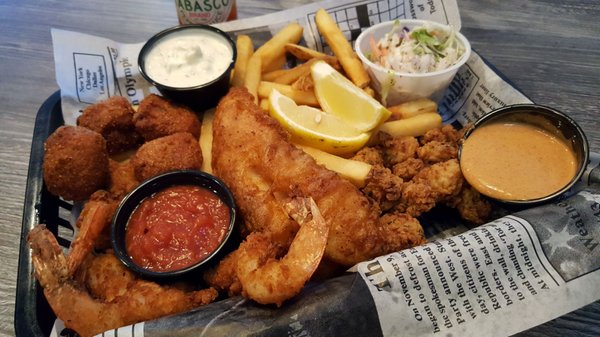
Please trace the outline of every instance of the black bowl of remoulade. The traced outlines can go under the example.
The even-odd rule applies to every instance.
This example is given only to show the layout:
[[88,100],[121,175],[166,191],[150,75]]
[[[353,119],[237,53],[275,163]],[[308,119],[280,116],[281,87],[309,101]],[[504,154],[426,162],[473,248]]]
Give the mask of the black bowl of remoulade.
[[113,219],[111,235],[111,239],[115,255],[130,269],[142,277],[166,280],[183,278],[191,275],[196,275],[207,267],[212,265],[231,250],[232,238],[237,217],[237,208],[232,194],[223,182],[210,174],[193,170],[182,170],[165,173],[143,182],[122,200]]
[[459,151],[459,158],[462,172],[467,182],[482,194],[503,203],[515,206],[528,206],[550,201],[562,195],[570,189],[579,181],[585,171],[589,156],[589,149],[587,139],[582,129],[573,119],[561,112],[549,107],[535,104],[516,104],[495,110],[480,118],[465,132]]
[[164,30],[151,37],[141,49],[138,58],[138,64],[141,75],[156,87],[162,95],[176,102],[186,105],[200,113],[207,109],[215,107],[221,97],[225,95],[229,88],[230,76],[236,60],[237,51],[235,43],[228,34],[212,26],[197,24],[176,26]]

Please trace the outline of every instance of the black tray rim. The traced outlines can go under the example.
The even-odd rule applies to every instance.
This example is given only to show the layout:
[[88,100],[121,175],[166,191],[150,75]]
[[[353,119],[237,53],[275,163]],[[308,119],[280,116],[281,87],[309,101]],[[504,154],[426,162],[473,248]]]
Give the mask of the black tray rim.
[[36,116],[31,148],[26,187],[20,242],[17,277],[15,309],[14,316],[14,326],[16,336],[33,336],[46,337],[40,325],[36,314],[38,305],[37,300],[38,284],[33,274],[32,256],[27,241],[27,236],[30,230],[40,222],[40,209],[42,205],[43,173],[43,164],[44,143],[49,134],[53,131],[53,126],[60,122],[56,119],[62,120],[62,115],[57,116],[52,111],[60,106],[61,98],[59,90],[46,99],[39,109]]

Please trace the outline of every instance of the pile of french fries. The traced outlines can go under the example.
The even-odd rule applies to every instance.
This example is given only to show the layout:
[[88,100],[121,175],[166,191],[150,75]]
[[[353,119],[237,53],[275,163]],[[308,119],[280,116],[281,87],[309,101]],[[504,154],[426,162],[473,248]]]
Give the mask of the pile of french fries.
[[[344,72],[353,83],[373,95],[373,91],[369,86],[370,78],[351,46],[335,22],[325,10],[321,9],[316,14],[315,20],[319,30],[335,55],[328,55],[298,44],[302,38],[303,32],[303,27],[296,23],[290,23],[264,44],[255,51],[251,38],[245,35],[238,36],[236,41],[237,57],[232,79],[232,85],[246,87],[261,107],[268,109],[268,97],[272,90],[276,89],[286,96],[290,97],[298,104],[319,107],[319,103],[314,92],[310,68],[316,61],[323,60],[339,71]],[[292,68],[284,69],[287,52],[297,59],[298,65]]]
[[[237,58],[231,82],[232,86],[245,87],[255,98],[255,102],[265,110],[269,110],[268,98],[272,90],[275,89],[294,100],[297,104],[321,108],[315,94],[310,69],[313,64],[321,59],[345,75],[358,87],[374,97],[375,91],[369,86],[370,78],[362,63],[340,29],[332,18],[323,8],[314,15],[317,28],[334,54],[330,55],[299,45],[303,32],[303,27],[296,23],[290,23],[264,44],[256,50],[250,37],[246,35],[239,35],[236,42]],[[392,112],[392,121],[383,124],[379,130],[394,136],[420,136],[428,130],[440,126],[441,122],[436,103],[427,99],[420,99],[387,108]],[[288,52],[297,59],[298,65],[292,68],[284,68]]]
[[[296,23],[290,23],[255,51],[252,39],[246,35],[239,35],[236,42],[237,57],[231,82],[231,86],[244,87],[255,97],[255,102],[265,110],[269,110],[269,96],[274,88],[300,105],[305,105],[320,108],[314,89],[310,66],[321,59],[342,73],[357,86],[374,98],[376,92],[369,86],[370,78],[362,63],[340,29],[332,18],[324,9],[320,9],[315,16],[317,28],[332,51],[333,56],[299,45],[303,35],[303,27]],[[441,118],[437,111],[437,104],[429,99],[420,99],[387,108],[392,112],[390,121],[383,123],[375,133],[380,131],[395,136],[419,136],[431,129],[441,126]],[[368,164],[354,161],[329,154],[319,150],[303,147],[305,151],[315,158],[318,162],[347,178],[358,186],[362,186],[371,168]],[[298,65],[292,68],[285,68],[287,53],[296,58]]]

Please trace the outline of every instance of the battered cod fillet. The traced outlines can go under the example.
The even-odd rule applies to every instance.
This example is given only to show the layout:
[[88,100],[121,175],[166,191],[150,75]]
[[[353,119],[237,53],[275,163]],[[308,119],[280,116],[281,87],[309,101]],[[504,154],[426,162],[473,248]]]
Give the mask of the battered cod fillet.
[[312,197],[330,228],[325,255],[329,260],[347,266],[390,252],[420,244],[425,242],[422,228],[417,220],[404,214],[395,215],[388,215],[382,222],[379,208],[368,200],[355,186],[335,173],[319,165],[307,154],[289,142],[289,136],[276,121],[254,104],[253,98],[244,88],[233,88],[221,101],[217,109],[213,126],[213,143],[212,164],[216,173],[232,190],[245,221],[247,232],[270,232],[274,241],[284,249],[288,247],[298,229],[298,224],[289,217],[284,209],[295,198]]

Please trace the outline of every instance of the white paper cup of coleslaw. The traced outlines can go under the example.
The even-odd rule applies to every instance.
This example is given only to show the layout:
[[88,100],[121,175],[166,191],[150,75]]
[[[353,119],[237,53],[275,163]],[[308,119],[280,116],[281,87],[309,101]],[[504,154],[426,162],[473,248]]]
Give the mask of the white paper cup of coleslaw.
[[[464,51],[454,64],[444,69],[425,73],[417,73],[401,72],[386,68],[370,60],[367,55],[371,53],[370,38],[378,41],[391,31],[396,21],[389,21],[372,26],[361,33],[355,43],[355,50],[370,75],[372,82],[372,86],[379,94],[384,105],[389,106],[420,98],[429,98],[437,102],[441,100],[446,90],[459,69],[469,59],[471,52],[471,46],[467,39],[460,32],[455,31],[456,37],[460,44],[464,47]],[[413,28],[426,25],[434,29],[440,29],[448,32],[452,29],[450,26],[431,21],[409,19],[400,21],[400,25],[412,31]]]

